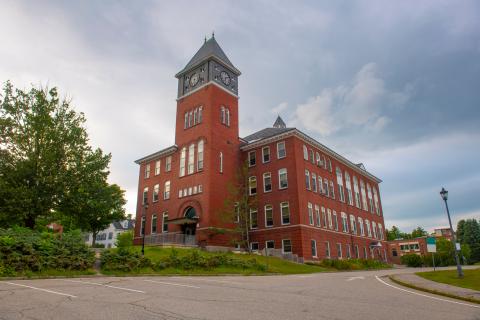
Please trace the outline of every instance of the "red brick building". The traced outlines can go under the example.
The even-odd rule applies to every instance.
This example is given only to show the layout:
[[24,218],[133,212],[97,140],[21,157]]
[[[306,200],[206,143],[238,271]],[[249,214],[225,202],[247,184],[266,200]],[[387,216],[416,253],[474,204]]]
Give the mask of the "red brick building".
[[427,248],[426,237],[418,237],[420,238],[408,239],[400,239],[388,241],[388,245],[390,257],[390,262],[396,264],[401,264],[401,257],[406,254],[416,254],[422,256],[422,257],[428,254]]
[[223,235],[212,236],[208,231],[216,227],[234,227],[221,217],[225,209],[224,199],[229,198],[228,185],[235,181],[239,167],[247,160],[249,167],[248,192],[257,199],[256,206],[250,210],[251,221],[250,236],[252,250],[261,250],[266,247],[280,249],[286,253],[293,253],[306,260],[315,260],[327,258],[372,257],[383,259],[387,257],[383,218],[378,184],[382,181],[366,171],[362,164],[355,164],[295,128],[288,128],[279,116],[274,125],[243,138],[239,138],[238,71],[229,60],[213,36],[199,50],[178,75],[178,90],[175,144],[136,161],[140,165],[135,244],[141,244],[144,230],[147,244],[183,242],[210,247],[233,247],[230,237]]

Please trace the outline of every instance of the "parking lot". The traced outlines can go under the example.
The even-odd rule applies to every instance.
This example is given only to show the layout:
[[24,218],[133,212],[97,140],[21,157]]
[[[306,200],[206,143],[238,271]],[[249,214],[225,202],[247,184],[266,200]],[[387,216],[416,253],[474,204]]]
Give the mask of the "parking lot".
[[431,317],[438,319],[480,319],[480,306],[467,303],[459,303],[446,298],[438,300],[424,296],[420,296],[388,286],[378,280],[386,271],[372,271],[286,276],[268,276],[182,277],[99,277],[64,279],[22,280],[0,281],[0,319],[7,319],[274,319],[366,319],[417,319]]

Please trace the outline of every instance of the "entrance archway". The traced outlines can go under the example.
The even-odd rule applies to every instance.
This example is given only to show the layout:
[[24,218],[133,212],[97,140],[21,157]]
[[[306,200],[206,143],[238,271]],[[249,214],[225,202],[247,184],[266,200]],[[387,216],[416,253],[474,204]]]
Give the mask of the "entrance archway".
[[196,231],[196,227],[198,219],[198,217],[195,208],[191,207],[187,207],[185,210],[184,215],[184,219],[185,223],[183,224],[182,225],[182,232],[187,235],[195,235]]

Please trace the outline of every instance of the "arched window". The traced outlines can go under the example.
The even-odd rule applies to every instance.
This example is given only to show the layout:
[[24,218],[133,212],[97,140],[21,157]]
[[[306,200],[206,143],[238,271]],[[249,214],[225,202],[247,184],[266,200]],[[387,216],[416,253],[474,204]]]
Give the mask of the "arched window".
[[151,233],[154,234],[157,232],[157,215],[154,214],[152,217],[151,226]]
[[372,192],[370,185],[367,182],[367,191],[369,206],[371,214],[372,213],[374,213],[373,201]]
[[337,183],[337,184],[339,191],[339,199],[341,202],[345,202],[345,198],[343,181],[342,172],[338,166],[336,169]]
[[185,175],[185,171],[186,153],[186,147],[183,147],[181,151],[180,162],[180,169],[179,176],[181,177]]
[[380,216],[380,212],[379,199],[377,191],[375,187],[373,187],[374,202],[375,206],[375,210],[378,216],[379,214]]
[[358,217],[358,221],[359,231],[361,236],[365,236],[363,221],[364,220],[360,217]]
[[308,162],[308,150],[306,146],[304,144],[303,146],[303,150],[304,160],[307,160]]
[[170,181],[166,181],[164,187],[164,198],[165,200],[170,198]]
[[305,185],[307,190],[310,190],[311,189],[310,180],[310,174],[308,170],[305,170]]
[[226,107],[222,106],[220,108],[220,119],[222,124],[225,124],[226,112],[225,108]]
[[204,140],[200,140],[198,143],[197,156],[197,171],[199,171],[203,170],[204,160]]
[[186,112],[184,116],[184,129],[188,128],[188,112]]
[[251,176],[250,178],[249,176],[249,195],[255,195],[257,192],[257,181],[255,176]]
[[348,172],[345,172],[345,178],[347,193],[346,192],[347,200],[348,204],[353,206],[353,196],[352,192],[351,181],[350,176]]
[[195,150],[195,146],[196,145],[192,144],[189,146],[188,163],[188,174],[192,174],[194,171],[194,160]]
[[357,233],[357,229],[356,220],[354,215],[350,215],[350,226],[352,234],[356,235]]
[[227,107],[226,110],[226,123],[224,123],[228,126],[230,126],[230,111]]
[[366,198],[366,194],[365,185],[363,181],[364,180],[360,180],[360,186],[362,201],[362,205],[364,210],[368,211],[368,207]]
[[355,203],[358,208],[361,208],[359,185],[358,184],[358,180],[356,176],[353,176],[354,187],[355,199]]
[[203,116],[202,114],[203,108],[201,105],[198,109],[198,123],[201,123],[202,121]]

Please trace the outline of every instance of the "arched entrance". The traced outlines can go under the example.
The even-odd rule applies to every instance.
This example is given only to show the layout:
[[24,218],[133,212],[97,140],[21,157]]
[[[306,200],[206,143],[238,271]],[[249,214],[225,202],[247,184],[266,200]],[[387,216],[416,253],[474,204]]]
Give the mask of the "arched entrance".
[[194,208],[192,207],[188,207],[185,209],[184,216],[184,222],[181,227],[182,228],[182,232],[187,235],[195,235],[198,218],[197,214]]

